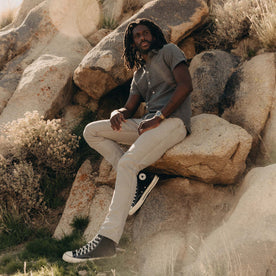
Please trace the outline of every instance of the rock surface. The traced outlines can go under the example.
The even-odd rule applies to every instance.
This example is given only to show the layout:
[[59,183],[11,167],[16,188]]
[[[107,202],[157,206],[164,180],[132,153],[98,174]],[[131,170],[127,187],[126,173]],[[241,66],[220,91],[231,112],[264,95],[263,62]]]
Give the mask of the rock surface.
[[193,85],[193,91],[191,95],[192,109],[193,115],[197,115],[202,113],[206,113],[219,114],[219,107],[220,99],[223,94],[225,86],[230,76],[234,70],[234,68],[238,66],[238,60],[232,55],[226,52],[219,50],[209,51],[203,52],[195,56],[192,60],[189,68],[192,79]]
[[[85,20],[92,19],[83,15],[81,20],[78,16],[82,5],[70,0],[64,0],[57,2],[51,0],[41,2],[30,11],[22,24],[14,28],[12,28],[0,33],[0,67],[2,70],[0,76],[0,91],[1,95],[0,100],[0,123],[4,123],[18,118],[23,116],[26,111],[38,110],[41,115],[55,116],[60,109],[67,103],[72,93],[72,75],[74,70],[85,55],[91,48],[90,44],[82,35],[85,31],[83,26]],[[23,104],[17,101],[24,99]],[[84,5],[88,0],[81,3]],[[91,4],[94,0],[89,0]]]
[[168,0],[156,0],[148,3],[137,13],[98,43],[85,57],[75,71],[74,76],[74,81],[81,89],[85,91],[93,98],[97,100],[102,96],[117,86],[122,84],[131,78],[133,72],[128,70],[124,66],[122,56],[123,46],[123,38],[125,30],[129,22],[134,19],[144,17],[154,20],[161,27],[169,41],[176,43],[192,32],[197,27],[202,23],[204,19],[208,14],[208,7],[205,1],[199,0],[194,1]]
[[244,171],[246,158],[251,148],[252,138],[245,130],[238,126],[231,124],[225,120],[215,115],[207,114],[203,114],[192,117],[192,134],[187,137],[180,143],[171,148],[164,154],[162,158],[152,165],[155,168],[171,174],[197,179],[204,182],[215,184],[229,184],[234,183],[238,176]]
[[276,163],[276,90],[275,88],[273,103],[269,116],[269,118],[263,131],[263,132],[258,159],[258,163],[265,164],[272,164]]
[[89,210],[89,222],[88,226],[85,231],[84,234],[85,239],[88,241],[94,238],[94,237],[98,232],[100,228],[100,227],[103,223],[108,212],[112,197],[113,193],[113,189],[105,185],[104,185],[97,188],[96,193],[91,203]]
[[182,264],[192,258],[200,244],[202,237],[210,233],[222,220],[232,207],[233,202],[233,198],[230,190],[225,189],[215,188],[207,184],[180,178],[160,181],[148,197],[146,201],[136,216],[133,225],[133,241],[137,249],[139,264],[141,267],[140,275],[177,275],[169,272],[175,269],[179,262]]
[[199,251],[198,257],[195,263],[190,266],[183,269],[184,275],[213,275],[220,270],[220,275],[226,275],[227,273],[231,275],[276,275],[276,237],[275,233],[276,225],[276,164],[265,167],[252,169],[245,178],[241,191],[240,199],[228,220],[205,239]]
[[70,70],[70,65],[65,58],[51,55],[44,55],[40,57],[25,69],[20,82],[16,90],[0,116],[0,125],[16,119],[24,117],[25,112],[37,110],[41,115],[45,115],[45,117],[53,119],[58,112],[66,105],[70,102],[73,93],[72,86],[72,70]]
[[61,218],[57,227],[54,233],[54,238],[60,239],[67,235],[71,234],[72,230],[73,230],[71,224],[76,217],[89,217],[89,207],[95,195],[96,191],[96,187],[92,180],[91,175],[93,169],[91,165],[90,161],[86,160],[82,165],[78,172],[74,182],[72,186],[69,198],[67,200],[66,205]]
[[238,70],[233,73],[226,86],[224,94],[224,111],[222,117],[232,123],[240,126],[247,130],[253,136],[253,143],[254,147],[258,143],[259,136],[264,128],[267,121],[272,106],[275,89],[275,53],[264,53],[266,54],[259,55],[244,63]]

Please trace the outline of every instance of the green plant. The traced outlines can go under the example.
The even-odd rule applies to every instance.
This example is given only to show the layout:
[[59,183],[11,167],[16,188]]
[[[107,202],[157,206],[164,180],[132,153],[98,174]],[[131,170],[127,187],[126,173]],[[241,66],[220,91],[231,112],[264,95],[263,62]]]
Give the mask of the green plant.
[[11,212],[5,209],[1,208],[0,211],[0,250],[2,250],[8,247],[16,245],[26,241],[27,240],[32,236],[32,230],[30,226],[25,222],[22,216],[21,216],[14,210]]
[[90,147],[84,139],[83,136],[83,132],[86,125],[91,122],[96,120],[96,115],[93,111],[87,110],[88,111],[84,112],[82,120],[80,124],[76,126],[73,130],[73,132],[76,136],[81,137],[79,141],[79,146],[76,152],[77,167],[80,167],[83,162],[88,158],[92,161],[98,160],[100,158],[100,154]]
[[96,269],[94,263],[89,263],[78,265],[71,265],[64,262],[60,259],[63,253],[68,250],[78,248],[84,244],[85,242],[82,235],[84,230],[88,223],[88,218],[75,218],[72,225],[73,227],[73,231],[71,235],[66,236],[60,240],[54,239],[45,229],[41,229],[41,231],[36,231],[35,235],[37,238],[27,243],[22,253],[11,256],[7,255],[0,260],[0,273],[18,273],[15,275],[26,275],[26,273],[30,273],[33,275],[54,275],[65,275],[63,276],[72,275],[76,275],[78,271],[83,270],[87,271],[92,275],[96,275]]
[[84,232],[87,227],[89,222],[89,218],[87,217],[74,217],[73,221],[72,221],[71,225],[74,230],[79,232],[82,233]]
[[109,17],[104,17],[102,20],[101,24],[101,28],[105,29],[109,29],[113,30],[118,26],[118,22],[114,19]]
[[47,207],[48,208],[55,209],[65,204],[65,199],[62,194],[61,191],[62,191],[69,186],[70,186],[73,181],[74,173],[73,175],[70,171],[67,175],[65,172],[62,174],[58,174],[53,171],[49,169],[47,171],[40,180],[40,186],[44,197],[44,201]]

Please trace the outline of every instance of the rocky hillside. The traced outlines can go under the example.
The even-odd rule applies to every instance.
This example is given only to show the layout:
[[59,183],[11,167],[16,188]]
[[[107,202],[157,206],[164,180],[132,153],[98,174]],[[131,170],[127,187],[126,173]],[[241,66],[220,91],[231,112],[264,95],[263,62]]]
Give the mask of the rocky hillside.
[[[186,0],[118,0],[108,1],[84,0],[80,1],[66,0],[24,0],[22,5],[13,23],[0,31],[0,125],[24,117],[25,112],[37,110],[40,114],[50,119],[61,117],[64,122],[76,125],[81,121],[83,113],[88,109],[102,117],[109,112],[98,103],[109,97],[124,97],[120,90],[129,85],[133,72],[125,70],[122,58],[122,46],[124,30],[131,19],[143,17],[150,18],[159,24],[169,41],[179,45],[188,57],[194,89],[192,93],[192,134],[169,151],[149,169],[167,175],[153,191],[137,215],[128,221],[125,234],[130,236],[137,249],[137,260],[142,275],[222,275],[275,275],[276,271],[276,125],[275,52],[263,52],[245,61],[238,56],[220,49],[196,52],[195,33],[205,23],[209,13],[209,1],[201,0],[190,1]],[[72,231],[70,224],[75,216],[89,216],[90,222],[85,232],[87,241],[95,235],[107,212],[114,186],[115,173],[104,159],[98,168],[87,159],[80,168],[74,182],[62,216],[54,234],[57,239]]]

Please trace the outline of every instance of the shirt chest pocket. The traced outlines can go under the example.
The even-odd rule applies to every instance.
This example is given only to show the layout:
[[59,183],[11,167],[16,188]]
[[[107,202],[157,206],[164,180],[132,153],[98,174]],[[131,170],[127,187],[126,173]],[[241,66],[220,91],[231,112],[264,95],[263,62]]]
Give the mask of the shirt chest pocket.
[[164,85],[173,86],[175,83],[172,72],[171,71],[166,65],[162,64],[156,65],[158,64],[153,63],[151,66],[149,74],[149,81],[151,85],[152,88],[155,89],[161,85],[164,86]]

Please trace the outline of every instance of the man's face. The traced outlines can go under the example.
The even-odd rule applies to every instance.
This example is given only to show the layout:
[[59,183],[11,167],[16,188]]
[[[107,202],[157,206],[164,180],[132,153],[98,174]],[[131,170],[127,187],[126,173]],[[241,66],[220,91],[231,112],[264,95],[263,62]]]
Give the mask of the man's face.
[[147,54],[151,49],[152,45],[154,41],[155,40],[150,31],[148,27],[144,25],[139,25],[134,28],[132,33],[133,37],[134,45],[140,52],[142,54]]

